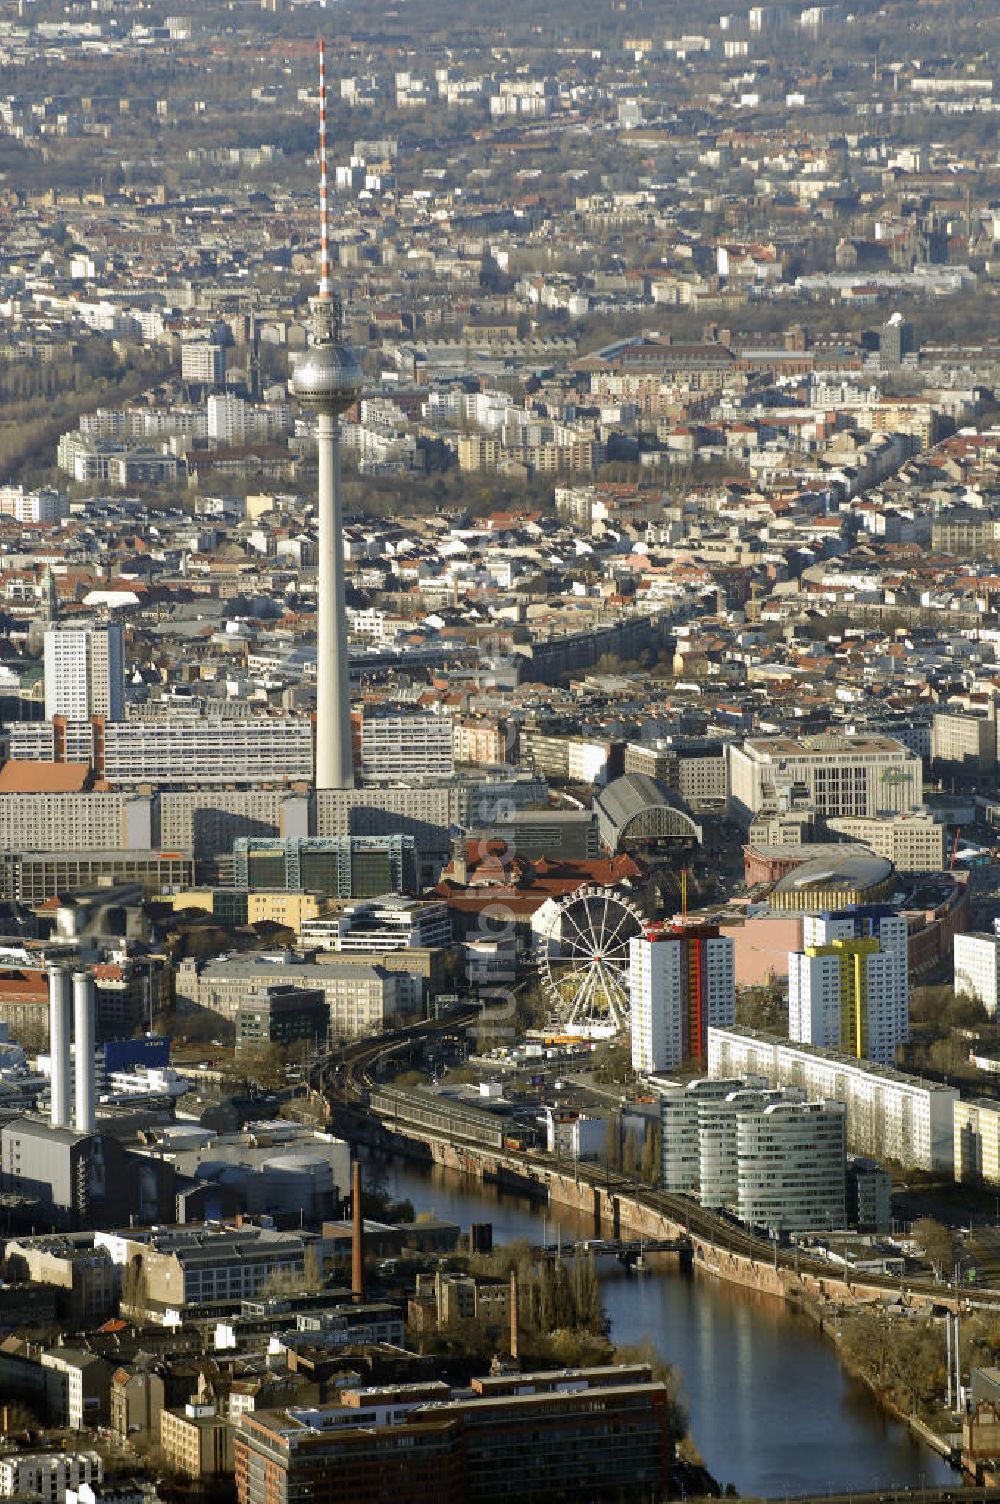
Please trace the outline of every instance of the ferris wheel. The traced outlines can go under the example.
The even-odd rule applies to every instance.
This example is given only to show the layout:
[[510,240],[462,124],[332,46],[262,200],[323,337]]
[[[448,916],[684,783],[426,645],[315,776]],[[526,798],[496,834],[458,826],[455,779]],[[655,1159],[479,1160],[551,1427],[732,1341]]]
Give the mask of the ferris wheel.
[[555,904],[540,955],[539,968],[544,990],[554,1014],[565,1031],[591,1037],[609,1037],[629,1027],[630,1004],[628,983],[630,940],[642,933],[644,921],[638,906],[621,890],[586,884]]

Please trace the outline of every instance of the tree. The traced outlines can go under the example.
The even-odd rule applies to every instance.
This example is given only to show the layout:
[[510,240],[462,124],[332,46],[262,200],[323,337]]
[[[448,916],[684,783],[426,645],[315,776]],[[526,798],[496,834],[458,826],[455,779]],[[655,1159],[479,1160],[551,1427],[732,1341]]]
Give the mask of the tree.
[[316,1248],[311,1245],[305,1249],[303,1269],[301,1273],[288,1269],[275,1269],[268,1277],[261,1292],[265,1298],[282,1298],[317,1293],[322,1289],[323,1281],[321,1256]]
[[247,1080],[265,1088],[273,1089],[282,1087],[285,1082],[285,1052],[277,1043],[262,1041],[238,1050],[236,1058],[236,1068]]
[[611,1168],[618,1168],[620,1163],[621,1146],[620,1141],[620,1125],[617,1116],[607,1118],[605,1133],[605,1153],[607,1165]]
[[909,1318],[894,1320],[891,1312],[867,1310],[845,1318],[841,1350],[846,1364],[861,1374],[877,1392],[882,1393],[903,1411],[929,1414],[939,1402],[944,1382],[944,1344],[941,1324],[933,1319]]
[[639,1162],[639,1152],[637,1136],[634,1129],[629,1128],[625,1135],[622,1153],[622,1172],[631,1179],[635,1179],[637,1174]]
[[687,1428],[687,1417],[680,1396],[680,1385],[678,1373],[664,1359],[648,1336],[636,1344],[616,1345],[613,1358],[617,1364],[646,1364],[650,1368],[652,1380],[664,1384],[668,1391],[667,1403],[672,1435],[676,1442],[684,1436]]
[[658,1186],[660,1181],[662,1150],[662,1128],[657,1122],[646,1135],[642,1149],[640,1172],[641,1179],[650,1186]]
[[760,1029],[784,1035],[788,1032],[788,1013],[787,992],[780,986],[773,984],[767,986],[742,989],[738,992],[736,1006],[736,1022],[741,1027]]
[[31,1433],[39,1427],[39,1418],[27,1404],[19,1400],[7,1400],[4,1405],[6,1422],[5,1437],[11,1441],[20,1436],[28,1439]]
[[932,1267],[938,1279],[946,1279],[951,1272],[954,1261],[954,1236],[950,1229],[932,1217],[923,1217],[914,1222],[911,1231],[912,1240],[923,1250],[926,1261]]

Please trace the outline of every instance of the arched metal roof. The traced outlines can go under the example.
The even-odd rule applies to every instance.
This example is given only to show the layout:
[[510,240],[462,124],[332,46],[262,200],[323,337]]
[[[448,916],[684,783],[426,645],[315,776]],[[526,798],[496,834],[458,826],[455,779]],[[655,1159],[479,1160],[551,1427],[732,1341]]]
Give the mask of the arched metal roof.
[[702,829],[696,823],[681,796],[662,782],[644,774],[630,773],[617,778],[600,793],[595,801],[600,839],[609,850],[617,853],[626,842],[669,838],[702,842]]
[[859,851],[856,847],[846,847],[842,856],[828,850],[815,858],[804,861],[785,874],[776,884],[776,892],[799,892],[805,889],[849,889],[867,891],[889,880],[894,869],[891,861],[872,852]]

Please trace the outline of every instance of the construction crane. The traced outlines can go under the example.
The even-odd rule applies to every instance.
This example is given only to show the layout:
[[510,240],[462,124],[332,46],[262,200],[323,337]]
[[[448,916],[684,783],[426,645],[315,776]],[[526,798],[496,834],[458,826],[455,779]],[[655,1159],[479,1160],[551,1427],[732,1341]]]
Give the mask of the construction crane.
[[961,827],[956,827],[951,853],[948,870],[953,871],[955,867],[958,853]]

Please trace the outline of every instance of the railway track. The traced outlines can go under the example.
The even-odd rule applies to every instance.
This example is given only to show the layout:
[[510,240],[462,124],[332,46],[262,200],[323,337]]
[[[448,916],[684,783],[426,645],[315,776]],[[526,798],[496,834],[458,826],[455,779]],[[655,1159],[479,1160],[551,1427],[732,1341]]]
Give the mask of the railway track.
[[[648,1187],[613,1170],[528,1149],[496,1148],[459,1132],[427,1134],[422,1128],[400,1122],[397,1129],[418,1138],[438,1137],[456,1147],[498,1154],[514,1169],[519,1168],[538,1180],[555,1171],[603,1191],[622,1195],[663,1216],[721,1252],[730,1252],[800,1274],[821,1278],[851,1279],[851,1270],[811,1256],[799,1247],[789,1248],[754,1233],[730,1219],[707,1210],[689,1198]],[[377,1086],[372,1074],[380,1061],[431,1037],[463,1030],[479,1016],[478,1008],[469,1007],[367,1040],[356,1041],[342,1050],[339,1063],[329,1062],[324,1068],[325,1086],[331,1096],[358,1110],[366,1110],[369,1092]],[[859,1283],[897,1293],[905,1290],[954,1302],[959,1294],[927,1278],[885,1276],[866,1272],[857,1276]],[[1000,1307],[1000,1289],[962,1289],[962,1303]]]
[[366,1094],[374,1085],[372,1071],[380,1060],[438,1034],[445,1035],[465,1028],[479,1016],[478,1008],[468,1007],[437,1019],[431,1019],[366,1040],[357,1041],[342,1050],[339,1062],[329,1061],[324,1068],[325,1085],[328,1091],[354,1105],[364,1104]]

